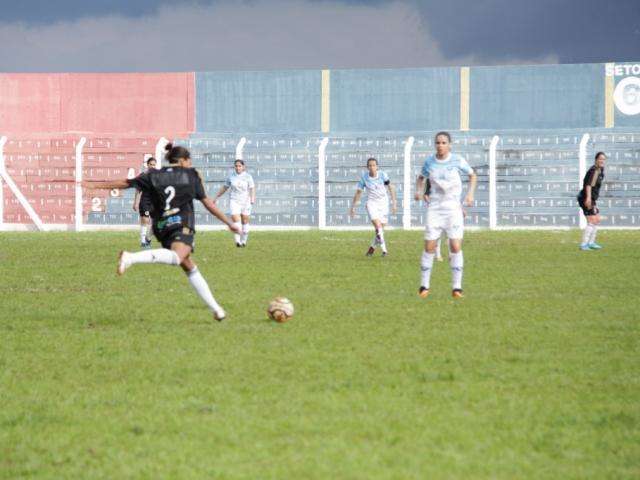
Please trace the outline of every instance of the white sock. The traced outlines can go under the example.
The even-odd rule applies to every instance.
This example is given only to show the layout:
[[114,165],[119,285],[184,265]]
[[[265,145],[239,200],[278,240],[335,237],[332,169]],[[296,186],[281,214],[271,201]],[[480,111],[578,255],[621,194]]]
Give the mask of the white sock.
[[434,260],[435,254],[423,251],[421,259],[421,286],[426,288],[430,288],[430,278]]
[[437,258],[441,258],[441,238],[438,238],[436,248],[436,256]]
[[[234,233],[234,239],[236,244],[241,243],[241,235],[236,233],[235,235]],[[234,225],[239,228],[241,227],[241,226],[240,222],[234,222]]]
[[248,223],[242,225],[242,231],[241,242],[242,244],[246,244],[248,239],[249,231],[250,228]]
[[462,289],[463,265],[463,254],[461,250],[460,252],[456,253],[450,253],[449,258],[452,275],[452,289]]
[[386,245],[384,237],[384,232],[383,228],[377,228],[376,231],[376,238],[381,247],[382,251],[385,252],[387,251]]
[[187,273],[189,281],[200,297],[202,299],[212,312],[220,313],[223,311],[220,305],[216,301],[206,281],[196,266],[194,269]]
[[171,265],[179,265],[180,262],[177,253],[169,249],[159,248],[161,249],[145,250],[128,254],[127,259],[127,263],[131,265],[140,263],[144,264],[157,263]]
[[589,223],[588,223],[585,228],[583,232],[582,240],[582,244],[586,244],[590,243],[590,237],[591,239],[593,225]]
[[140,230],[140,243],[146,243],[147,231],[147,225],[141,225]]
[[592,224],[591,227],[591,232],[588,243],[595,243],[595,240],[598,228],[596,224]]

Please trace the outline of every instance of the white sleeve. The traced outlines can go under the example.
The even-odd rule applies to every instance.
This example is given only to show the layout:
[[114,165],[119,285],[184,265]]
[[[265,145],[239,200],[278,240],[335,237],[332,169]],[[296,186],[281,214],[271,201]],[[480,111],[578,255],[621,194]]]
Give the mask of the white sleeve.
[[463,157],[460,157],[460,165],[459,167],[462,172],[470,175],[474,173],[473,169]]

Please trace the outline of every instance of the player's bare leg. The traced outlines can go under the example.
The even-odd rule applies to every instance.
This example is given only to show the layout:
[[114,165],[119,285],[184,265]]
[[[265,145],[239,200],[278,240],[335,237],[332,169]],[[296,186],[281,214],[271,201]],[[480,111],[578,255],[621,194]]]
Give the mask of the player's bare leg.
[[449,252],[450,250],[449,258],[452,275],[452,296],[455,298],[459,298],[463,297],[462,283],[463,271],[463,266],[462,239],[449,239]]
[[[231,215],[232,220],[233,224],[237,226],[239,232],[241,231],[241,215]],[[234,239],[236,246],[237,247],[241,247],[241,233],[236,233],[234,233]]]
[[418,293],[421,298],[426,298],[430,292],[430,279],[437,248],[437,240],[425,240],[424,245],[424,250],[421,259],[421,285]]
[[225,312],[215,299],[206,281],[193,261],[191,257],[191,247],[181,242],[174,242],[171,249],[181,258],[180,265],[188,277],[190,283],[200,297],[212,312],[215,320],[222,321],[226,316]]
[[246,215],[242,214],[241,217],[242,228],[242,232],[240,238],[240,242],[242,247],[246,247],[248,239],[250,227],[249,222],[249,215]]
[[442,262],[443,260],[443,258],[441,252],[441,236],[437,241],[435,253],[436,255],[436,261]]

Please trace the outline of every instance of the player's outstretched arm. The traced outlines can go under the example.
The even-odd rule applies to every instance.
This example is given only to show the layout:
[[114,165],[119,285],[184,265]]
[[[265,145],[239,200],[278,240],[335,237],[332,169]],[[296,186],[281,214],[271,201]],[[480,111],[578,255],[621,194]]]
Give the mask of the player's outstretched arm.
[[81,182],[82,187],[88,189],[109,189],[107,190],[116,189],[126,189],[132,187],[127,180],[101,181],[86,180]]
[[205,208],[214,216],[229,227],[229,229],[235,233],[241,233],[239,226],[230,221],[226,215],[218,208],[213,200],[208,197],[204,197],[201,201]]
[[362,190],[358,189],[357,189],[353,199],[352,201],[352,205],[349,213],[352,218],[355,217],[355,210],[357,205],[358,205],[360,198],[362,194]]
[[475,191],[477,184],[477,175],[474,173],[470,173],[469,176],[470,184],[469,189],[466,196],[465,197],[465,205],[470,206],[474,205],[473,204]]
[[392,204],[392,210],[394,214],[397,212],[397,199],[395,187],[391,184],[389,184],[388,187],[389,192],[391,196]]
[[224,184],[219,190],[213,200],[214,203],[230,188]]

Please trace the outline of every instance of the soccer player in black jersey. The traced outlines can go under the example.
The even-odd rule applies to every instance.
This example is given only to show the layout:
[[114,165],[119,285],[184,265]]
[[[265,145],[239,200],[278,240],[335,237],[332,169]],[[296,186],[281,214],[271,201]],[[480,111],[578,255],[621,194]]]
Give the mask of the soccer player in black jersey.
[[595,242],[597,227],[600,221],[600,215],[599,210],[596,204],[601,186],[604,179],[604,169],[606,160],[606,156],[604,152],[598,152],[595,157],[594,165],[587,171],[583,181],[583,187],[577,198],[580,206],[587,220],[587,225],[584,230],[580,249],[585,251],[590,250],[598,250],[603,248]]
[[139,251],[134,253],[122,251],[118,260],[117,273],[122,276],[130,266],[140,263],[158,263],[170,265],[180,265],[187,275],[191,284],[213,313],[215,319],[219,321],[225,318],[225,312],[215,300],[207,283],[200,273],[191,256],[193,249],[195,229],[195,220],[193,199],[200,200],[207,210],[225,224],[235,233],[239,233],[239,228],[232,223],[207,195],[199,172],[191,166],[190,152],[186,148],[167,144],[165,158],[170,165],[161,169],[151,169],[133,179],[116,181],[84,181],[83,186],[87,188],[110,189],[121,189],[134,187],[150,195],[152,206],[151,215],[154,234],[163,248]]
[[[133,210],[139,212],[140,218],[140,246],[143,248],[150,248],[151,245],[148,233],[151,222],[151,216],[152,204],[150,195],[142,190],[137,190],[134,199],[133,206]],[[149,157],[146,162],[146,170],[155,169],[157,164],[155,157]]]

